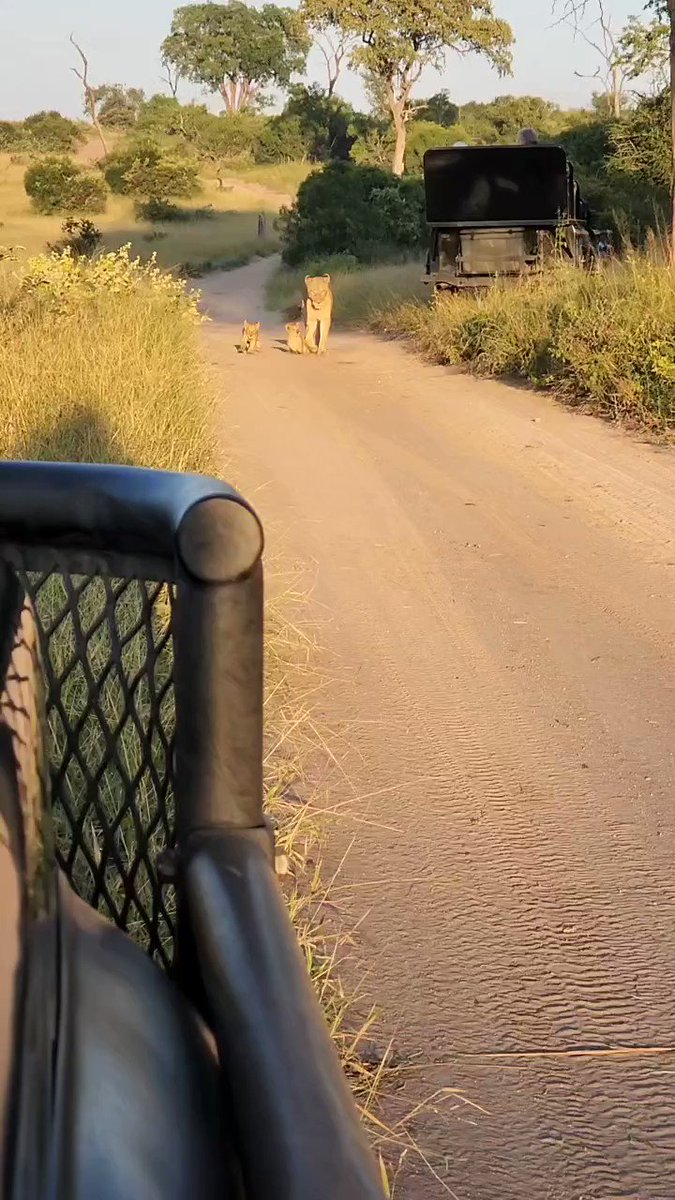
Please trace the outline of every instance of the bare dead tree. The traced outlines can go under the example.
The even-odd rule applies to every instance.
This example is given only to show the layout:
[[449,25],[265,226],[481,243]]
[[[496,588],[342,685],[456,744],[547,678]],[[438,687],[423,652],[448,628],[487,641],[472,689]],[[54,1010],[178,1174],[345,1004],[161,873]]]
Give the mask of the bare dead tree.
[[178,100],[178,91],[182,78],[179,67],[173,67],[166,59],[162,59],[162,64],[164,69],[164,73],[161,78],[167,85],[174,99]]
[[592,0],[596,16],[589,24],[585,25],[582,20],[587,14],[591,4],[591,0],[564,0],[561,10],[561,21],[572,26],[576,34],[593,50],[601,62],[591,75],[575,72],[578,78],[597,79],[601,84],[608,99],[612,116],[619,120],[626,103],[626,85],[630,74],[622,59],[619,36],[614,29],[611,15],[607,10],[604,0]]
[[100,90],[89,83],[89,64],[86,56],[71,34],[69,40],[78,53],[82,62],[82,69],[70,68],[82,84],[84,96],[84,109],[89,117],[102,145],[104,156],[108,155],[108,148],[98,114],[98,107],[100,99]]
[[327,27],[316,27],[313,31],[314,42],[321,54],[325,63],[327,79],[327,93],[329,97],[333,95],[337,83],[343,68],[355,41],[353,37],[343,32],[337,27]]

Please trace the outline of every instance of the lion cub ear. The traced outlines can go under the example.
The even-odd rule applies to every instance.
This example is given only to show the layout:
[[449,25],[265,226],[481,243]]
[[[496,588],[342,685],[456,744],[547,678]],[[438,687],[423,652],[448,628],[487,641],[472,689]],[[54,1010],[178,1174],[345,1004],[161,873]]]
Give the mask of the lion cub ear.
[[305,284],[308,284],[310,280],[312,277],[308,275],[306,275],[305,278]]
[[328,282],[330,282],[331,278],[330,273],[329,275],[328,273],[324,275],[324,279]]

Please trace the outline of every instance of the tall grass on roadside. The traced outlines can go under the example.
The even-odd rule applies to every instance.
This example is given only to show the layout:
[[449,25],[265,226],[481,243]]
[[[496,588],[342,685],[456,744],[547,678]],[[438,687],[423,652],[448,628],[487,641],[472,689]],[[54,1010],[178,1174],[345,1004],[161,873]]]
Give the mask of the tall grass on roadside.
[[421,281],[423,272],[422,266],[416,262],[393,263],[364,268],[351,255],[338,255],[306,264],[301,268],[280,267],[270,280],[267,291],[267,303],[270,308],[287,312],[296,311],[304,293],[304,276],[330,273],[335,300],[334,317],[336,324],[346,327],[364,326],[381,311],[398,305],[405,299],[424,296],[424,286]]
[[675,430],[675,275],[656,247],[646,254],[631,253],[625,260],[592,274],[562,267],[533,281],[510,287],[496,286],[479,298],[440,296],[430,305],[409,300],[383,308],[372,322],[377,331],[408,336],[419,350],[436,362],[465,365],[479,374],[521,377],[599,415],[665,434]]

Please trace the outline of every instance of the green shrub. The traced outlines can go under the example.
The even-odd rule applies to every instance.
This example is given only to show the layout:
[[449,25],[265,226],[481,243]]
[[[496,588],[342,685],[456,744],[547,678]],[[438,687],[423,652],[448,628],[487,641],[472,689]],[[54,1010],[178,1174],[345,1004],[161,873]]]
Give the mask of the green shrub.
[[76,212],[94,214],[103,212],[106,206],[107,192],[104,182],[98,176],[84,172],[71,160],[65,157],[48,157],[31,165],[24,175],[24,187],[36,211],[45,214],[60,212]]
[[3,121],[0,121],[0,151],[9,152],[22,148],[24,136],[22,123],[18,122]]
[[117,194],[133,196],[149,200],[167,200],[172,197],[192,196],[198,189],[198,177],[197,164],[187,159],[166,154],[154,141],[147,139],[131,143],[108,156],[103,165],[105,179],[111,191]]
[[37,151],[57,154],[72,153],[84,138],[83,130],[79,124],[54,111],[43,111],[27,117],[23,124],[24,137],[27,144]]
[[462,140],[456,132],[445,127],[428,120],[420,120],[411,122],[408,128],[405,161],[406,171],[412,174],[422,175],[424,153],[429,149],[448,146],[457,140]]
[[423,188],[417,179],[400,179],[379,168],[340,163],[333,163],[308,177],[300,187],[295,204],[281,216],[280,222],[284,243],[283,258],[288,265],[296,265],[306,260],[344,253],[352,255],[361,262],[369,262],[421,246],[425,239]]
[[157,199],[138,202],[135,206],[135,214],[137,219],[147,221],[151,223],[178,222],[187,222],[193,219],[193,213],[189,210],[180,208],[170,201]]
[[299,161],[307,156],[309,142],[300,118],[296,116],[279,115],[271,118],[262,129],[254,153],[256,162],[262,163],[271,162],[275,163]]
[[93,222],[86,218],[78,220],[74,218],[69,218],[62,224],[62,232],[64,236],[58,243],[48,244],[48,252],[55,254],[62,254],[66,251],[76,257],[91,257],[100,244],[103,236],[101,231]]
[[672,285],[672,271],[656,247],[652,254],[636,254],[593,275],[563,267],[540,279],[509,288],[495,287],[482,297],[437,298],[432,304],[404,303],[380,314],[376,323],[381,330],[409,334],[420,349],[442,363],[466,364],[480,374],[515,375],[555,391],[574,403],[582,403],[598,414],[664,432],[675,431],[675,291]]
[[155,166],[162,158],[162,149],[150,136],[126,144],[109,154],[101,165],[106,182],[111,192],[118,195],[130,195],[130,185],[126,177],[128,171],[138,164],[143,164],[149,167]]

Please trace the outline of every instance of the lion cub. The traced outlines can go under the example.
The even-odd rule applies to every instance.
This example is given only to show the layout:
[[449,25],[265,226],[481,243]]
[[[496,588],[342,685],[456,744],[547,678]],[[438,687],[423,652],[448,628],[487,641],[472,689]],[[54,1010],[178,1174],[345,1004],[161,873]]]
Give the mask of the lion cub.
[[326,275],[314,277],[305,276],[306,295],[305,306],[306,328],[306,342],[312,352],[325,353],[332,320],[333,302],[333,295],[330,275]]
[[243,325],[241,342],[240,347],[241,352],[248,354],[260,350],[261,346],[260,335],[260,322],[249,322],[245,320]]
[[287,347],[289,352],[295,354],[306,354],[310,352],[307,344],[305,340],[305,332],[301,322],[297,321],[286,324],[287,340]]

